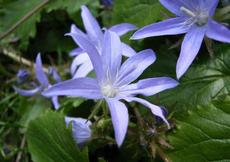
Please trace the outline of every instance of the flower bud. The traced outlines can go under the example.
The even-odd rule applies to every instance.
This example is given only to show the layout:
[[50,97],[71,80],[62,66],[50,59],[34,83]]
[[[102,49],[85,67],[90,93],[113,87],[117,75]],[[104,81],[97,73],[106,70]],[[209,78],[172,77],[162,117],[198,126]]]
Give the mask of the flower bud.
[[87,121],[87,119],[80,118],[66,117],[65,116],[65,121],[67,125],[68,126],[71,122],[72,126],[72,131],[73,137],[76,142],[78,146],[80,146],[84,145],[84,143],[88,141],[89,139],[90,141],[91,136],[92,132],[91,134],[91,130],[90,126],[93,124],[89,121]]

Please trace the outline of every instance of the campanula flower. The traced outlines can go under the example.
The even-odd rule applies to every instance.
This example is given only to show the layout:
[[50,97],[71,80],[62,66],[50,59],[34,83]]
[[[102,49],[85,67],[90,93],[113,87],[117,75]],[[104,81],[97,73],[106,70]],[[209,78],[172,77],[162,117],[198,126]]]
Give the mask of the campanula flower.
[[[36,86],[36,88],[30,90],[26,90],[18,88],[14,86],[15,91],[21,95],[24,96],[32,96],[38,93],[40,93],[46,89],[51,86],[48,80],[48,78],[43,70],[42,65],[41,57],[39,53],[36,58],[35,68],[35,72],[36,76],[37,79],[40,84],[41,85]],[[54,105],[55,109],[58,109],[59,107],[58,99],[57,95],[55,95],[51,97],[53,105]],[[52,73],[51,75],[57,83],[61,81],[59,76],[58,75],[55,69],[51,69]]]
[[81,146],[91,138],[91,130],[90,126],[92,125],[91,121],[90,121],[86,119],[80,118],[69,117],[65,117],[65,121],[67,125],[68,126],[71,122],[72,126],[72,131],[73,137],[76,142],[79,146]]
[[18,73],[17,74],[18,83],[20,84],[24,82],[30,75],[30,73],[25,69],[19,69]]
[[[89,40],[95,47],[99,52],[100,55],[102,51],[102,48],[103,38],[104,32],[99,25],[97,21],[86,6],[82,6],[81,9],[81,15],[86,32],[86,33],[83,32],[74,25],[71,26],[71,30],[69,34],[65,34],[70,36],[75,40],[74,36],[79,35]],[[70,53],[71,56],[76,56],[71,65],[70,71],[74,78],[87,76],[87,74],[93,70],[93,67],[91,62],[87,54],[84,50],[80,48],[73,49]],[[116,32],[120,37],[128,32],[136,29],[136,26],[133,25],[128,23],[123,23],[111,27],[110,30]],[[122,43],[122,49],[123,53],[122,54],[128,57],[134,55],[135,51],[125,43]]]
[[223,42],[230,43],[230,30],[225,27],[225,26],[218,23],[212,19],[212,17],[218,4],[218,0],[160,0],[161,4],[164,6],[178,17],[173,18],[146,26],[139,30],[133,35],[131,39],[138,39],[150,37],[154,36],[171,35],[181,34],[186,33],[184,40],[182,44],[181,50],[179,58],[177,62],[176,71],[178,80],[184,74],[192,63],[198,53],[205,35],[206,36],[211,39]]
[[169,125],[163,114],[161,108],[143,99],[136,97],[138,95],[150,96],[167,89],[172,88],[178,85],[178,82],[171,78],[165,77],[155,78],[151,78],[140,80],[136,83],[131,83],[134,81],[143,73],[143,71],[155,61],[156,57],[153,51],[149,49],[140,52],[130,57],[122,64],[122,44],[118,36],[115,32],[106,30],[103,40],[102,50],[102,54],[100,55],[93,44],[83,36],[75,34],[74,39],[83,50],[87,52],[94,68],[96,74],[96,78],[85,77],[68,80],[57,84],[44,91],[43,94],[48,97],[55,95],[65,96],[80,97],[98,100],[103,99],[106,101],[109,108],[115,133],[115,138],[119,147],[121,145],[125,137],[128,125],[128,110],[124,103],[119,100],[123,100],[130,102],[134,101],[142,104],[151,110],[151,112],[162,119],[165,123]]

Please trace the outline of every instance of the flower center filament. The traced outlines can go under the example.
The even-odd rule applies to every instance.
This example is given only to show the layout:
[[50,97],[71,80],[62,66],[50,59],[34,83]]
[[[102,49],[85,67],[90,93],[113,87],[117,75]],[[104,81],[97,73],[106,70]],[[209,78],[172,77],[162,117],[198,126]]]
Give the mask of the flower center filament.
[[209,16],[207,12],[206,11],[202,11],[194,12],[185,7],[181,6],[183,7],[180,7],[180,10],[188,16],[190,16],[195,24],[199,26],[205,26],[203,25],[207,24]]
[[112,98],[116,96],[118,92],[118,88],[117,88],[110,84],[105,84],[101,86],[101,91],[103,95],[107,97]]

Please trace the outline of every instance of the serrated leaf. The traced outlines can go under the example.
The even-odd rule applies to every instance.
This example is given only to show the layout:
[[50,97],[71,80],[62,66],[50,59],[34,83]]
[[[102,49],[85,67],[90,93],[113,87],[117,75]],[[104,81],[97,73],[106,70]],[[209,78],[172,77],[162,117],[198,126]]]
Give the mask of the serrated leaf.
[[75,143],[70,129],[66,128],[63,115],[56,112],[47,112],[45,115],[31,122],[28,129],[27,133],[29,152],[31,153],[33,161],[36,162],[88,162],[87,149],[79,150]]
[[[40,0],[31,0],[26,2],[26,4],[24,0],[18,0],[14,1],[10,0],[12,1],[6,1],[0,2],[0,35],[1,35],[5,32],[21,19],[32,10],[41,3],[44,1]],[[27,46],[29,38],[35,36],[36,30],[36,22],[41,19],[40,18],[40,13],[36,13],[30,17],[16,29],[15,33],[14,31],[16,37],[17,37],[22,41],[21,48],[25,48]]]
[[169,137],[170,144],[174,147],[174,150],[168,152],[169,157],[171,158],[173,162],[208,162],[213,161],[217,162],[224,161],[230,161],[230,138],[229,140],[230,134],[230,111],[229,113],[230,105],[229,101],[218,101],[206,106],[199,106],[198,109],[192,111],[188,113],[189,115],[185,117],[181,118],[177,120],[177,128],[176,133],[171,133]]
[[[230,54],[229,56],[230,50],[229,45],[222,45],[215,49],[215,58],[209,60],[197,65],[193,65],[185,76],[180,85],[174,89],[165,93],[161,93],[161,102],[167,105],[176,105],[175,110],[177,111],[182,109],[186,110],[191,109],[195,107],[195,105],[201,105],[209,103],[210,101],[219,97],[219,96],[229,94],[230,90],[230,65],[229,67],[230,59]],[[208,59],[208,53],[206,57]]]
[[125,22],[133,23],[139,27],[150,24],[162,19],[163,17],[162,11],[164,10],[165,11],[164,7],[160,4],[158,0],[115,0],[114,6],[113,21],[114,24]]

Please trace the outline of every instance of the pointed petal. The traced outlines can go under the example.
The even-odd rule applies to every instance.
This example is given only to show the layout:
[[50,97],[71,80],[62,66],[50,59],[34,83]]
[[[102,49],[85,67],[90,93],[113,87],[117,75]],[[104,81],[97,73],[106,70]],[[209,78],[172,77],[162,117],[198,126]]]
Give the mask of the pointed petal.
[[230,43],[230,30],[226,27],[225,26],[220,24],[213,20],[210,20],[208,25],[208,29],[207,30],[206,35],[208,38],[216,40],[222,42]]
[[128,97],[123,99],[125,99],[125,100],[129,102],[133,102],[134,101],[139,103],[145,106],[150,109],[153,114],[159,117],[166,123],[169,128],[170,128],[170,126],[168,122],[163,113],[162,109],[158,106],[154,105],[143,99],[135,97]]
[[124,43],[122,43],[122,55],[128,57],[130,57],[136,54],[136,51],[133,49],[128,45]]
[[89,62],[85,62],[85,63],[79,66],[75,73],[73,77],[73,79],[77,78],[86,77],[93,69],[93,67],[90,61]]
[[148,50],[144,50],[129,58],[123,63],[120,69],[116,84],[121,86],[122,85],[128,84],[135,80],[143,73],[145,69],[153,63],[156,59],[155,53],[150,49],[146,49]]
[[55,96],[51,98],[52,100],[53,105],[56,110],[60,107],[58,100],[58,98],[59,97]]
[[88,119],[79,118],[69,117],[65,117],[65,121],[67,125],[72,124],[72,132],[74,139],[75,140],[77,144],[81,144],[84,143],[90,139],[92,134],[91,131],[91,130],[90,126],[92,125],[91,121],[87,120]]
[[89,10],[86,6],[82,6],[81,9],[82,10],[81,14],[85,28],[86,31],[91,40],[95,41],[100,40],[101,42],[103,35],[101,28],[98,23],[96,19],[93,16]]
[[115,133],[115,137],[117,145],[120,146],[122,144],[126,134],[128,126],[129,117],[127,107],[121,102],[115,99],[110,98],[105,100],[107,101],[111,116],[114,129]]
[[206,28],[197,27],[193,27],[186,35],[183,41],[179,58],[177,62],[176,71],[178,80],[184,74],[192,63],[198,53],[202,43],[206,29]]
[[97,50],[93,44],[92,46],[92,43],[86,39],[82,37],[79,35],[71,33],[71,35],[72,35],[74,39],[77,43],[88,55],[90,59],[96,73],[97,77],[99,81],[103,79],[104,73],[102,65],[103,65],[102,62],[101,58]]
[[42,87],[40,86],[34,89],[30,90],[28,90],[20,89],[14,86],[15,87],[13,87],[15,91],[19,94],[23,96],[32,96],[39,92],[40,90],[41,92]]
[[208,7],[210,17],[211,15],[211,18],[214,14],[216,9],[219,2],[219,0],[204,0],[203,2],[204,6],[203,4],[204,9],[206,7]]
[[110,30],[116,33],[120,36],[124,35],[129,32],[134,30],[138,28],[134,25],[129,23],[120,23],[122,24],[118,24],[113,26],[108,30]]
[[134,34],[131,38],[132,39],[139,39],[156,36],[170,35],[174,35],[186,33],[188,31],[189,27],[190,26],[183,24],[185,23],[185,19],[180,17],[176,17],[178,18],[173,18],[163,21],[146,26],[140,29],[136,32]]
[[84,54],[81,54],[75,57],[71,65],[70,70],[71,74],[74,75],[78,66],[85,63],[90,62],[91,62],[89,57],[87,53],[82,53]]
[[75,79],[69,80],[53,85],[41,94],[47,97],[60,96],[81,97],[89,99],[100,99],[102,96],[98,85],[97,80],[90,78],[79,78]]
[[[87,35],[79,29],[75,26],[77,25],[72,24],[71,27],[70,33],[71,31],[71,33],[75,33],[82,36],[83,37],[87,38]],[[65,34],[68,35],[68,34],[69,33]]]
[[53,78],[56,82],[61,82],[62,81],[60,76],[57,72],[55,68],[51,67],[49,69],[49,73]]
[[106,29],[103,44],[102,59],[103,57],[103,64],[105,68],[105,70],[112,79],[112,80],[115,79],[118,69],[120,68],[122,56],[122,50],[121,52],[122,47],[120,39],[118,35],[114,32],[107,30]]
[[182,4],[180,0],[159,0],[162,5],[170,11],[176,15],[181,15],[180,7],[183,6],[183,2]]
[[69,56],[75,56],[85,53],[81,48],[77,48],[73,49],[71,52],[70,50]]
[[47,77],[44,71],[43,71],[41,58],[40,53],[39,53],[36,58],[35,70],[36,76],[41,85],[43,85],[45,87],[49,85],[49,82]]
[[139,94],[147,96],[151,96],[163,91],[169,89],[176,87],[179,83],[175,80],[171,78],[167,77],[161,77],[157,78],[151,78],[145,79],[138,81],[136,88],[135,85],[133,88],[135,89],[127,89],[127,88],[123,90],[123,94],[124,93],[127,95],[137,95]]

